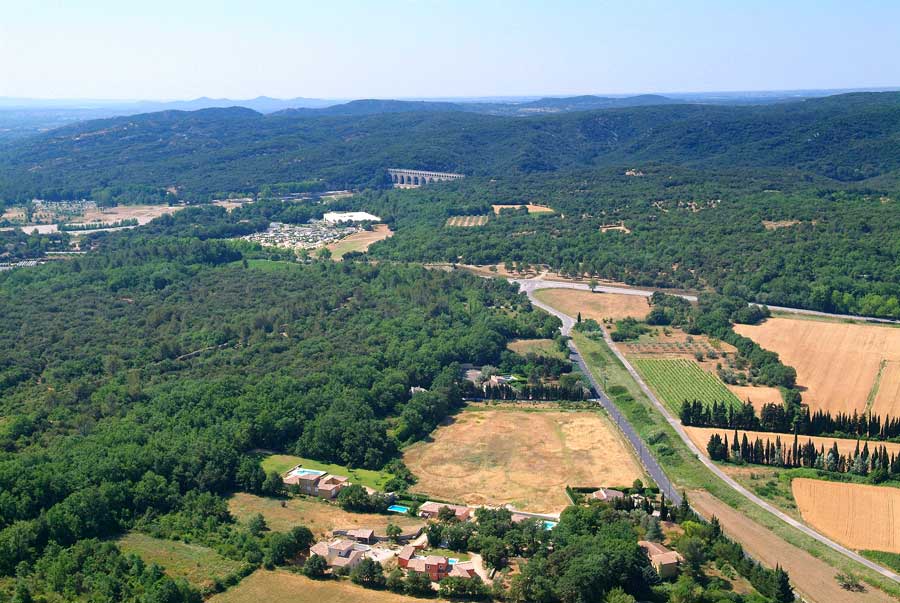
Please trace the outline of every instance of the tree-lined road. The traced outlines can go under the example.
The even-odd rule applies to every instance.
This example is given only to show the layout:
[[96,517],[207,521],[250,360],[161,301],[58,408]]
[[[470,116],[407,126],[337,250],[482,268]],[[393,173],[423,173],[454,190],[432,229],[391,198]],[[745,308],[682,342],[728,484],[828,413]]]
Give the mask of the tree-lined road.
[[[788,524],[832,549],[894,581],[900,582],[898,574],[863,557],[786,514],[748,490],[725,473],[712,461],[706,457],[692,441],[677,418],[673,416],[650,389],[632,365],[613,343],[607,331],[603,329],[604,339],[609,347],[649,399],[695,456],[714,474],[734,490],[756,505]],[[586,365],[574,342],[570,341],[573,358],[590,381],[593,388],[597,393],[600,402],[617,424],[638,453],[647,471],[663,491],[674,500],[681,500],[667,476],[628,421],[605,394]],[[575,319],[536,299],[534,292],[539,289],[558,287],[589,290],[589,286],[576,283],[563,283],[538,279],[513,280],[519,285],[521,291],[525,292],[532,304],[559,318],[564,323],[561,330],[564,335],[569,335],[575,323]],[[651,292],[615,287],[596,287],[595,290],[605,292],[647,296]]]

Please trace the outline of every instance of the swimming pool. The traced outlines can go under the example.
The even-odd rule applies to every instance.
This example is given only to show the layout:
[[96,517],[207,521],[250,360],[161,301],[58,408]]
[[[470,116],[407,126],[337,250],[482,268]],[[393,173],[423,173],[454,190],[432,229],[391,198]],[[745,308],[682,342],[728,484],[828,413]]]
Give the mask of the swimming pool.
[[409,512],[409,507],[401,505],[393,504],[386,509],[391,512],[404,514]]
[[295,467],[289,474],[293,476],[308,475],[325,475],[326,472],[322,471],[304,468],[300,467]]
[[453,565],[457,564],[459,561],[459,559],[457,558],[448,558],[448,564]]
[[557,522],[547,520],[543,521],[544,530],[552,530],[557,524]]

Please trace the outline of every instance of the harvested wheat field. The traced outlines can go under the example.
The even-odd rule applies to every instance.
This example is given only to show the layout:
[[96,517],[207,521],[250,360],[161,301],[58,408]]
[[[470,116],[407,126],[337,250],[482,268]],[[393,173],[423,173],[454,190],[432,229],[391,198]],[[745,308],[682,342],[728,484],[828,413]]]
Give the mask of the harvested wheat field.
[[852,483],[841,483],[802,478],[792,480],[792,491],[804,520],[814,528],[847,547],[859,550],[873,550],[900,553],[900,489],[896,488]]
[[492,206],[494,213],[499,215],[502,209],[526,207],[529,214],[551,213],[555,213],[553,209],[547,206],[534,204],[529,204],[525,205],[521,204],[493,204]]
[[456,416],[454,421],[436,429],[431,442],[418,443],[406,449],[403,460],[420,480],[413,489],[437,498],[471,504],[511,504],[519,510],[550,513],[560,512],[568,503],[564,486],[630,486],[635,478],[645,479],[642,470],[614,426],[604,415],[594,411],[520,410],[513,406],[470,405],[468,409]]
[[758,410],[765,404],[775,404],[779,405],[783,404],[783,398],[780,391],[776,387],[756,386],[749,386],[727,385],[727,388],[739,399],[743,402],[750,401],[754,408]]
[[771,531],[750,519],[743,513],[718,500],[706,491],[689,491],[689,498],[693,507],[707,519],[717,516],[726,534],[743,545],[748,554],[769,567],[780,565],[788,572],[794,588],[802,594],[806,600],[815,603],[855,602],[860,603],[885,603],[896,601],[885,593],[873,588],[867,588],[865,592],[851,593],[841,588],[834,578],[837,570],[823,561],[781,539]]
[[[857,439],[798,435],[798,441],[801,445],[812,440],[817,449],[823,447],[827,450],[836,442],[841,454],[853,454],[857,444]],[[689,437],[705,454],[707,445],[712,434],[717,433],[724,439],[727,435],[730,445],[734,438],[735,430],[706,427],[684,427]],[[738,437],[742,439],[745,434],[752,443],[757,437],[764,443],[769,439],[774,444],[779,437],[783,445],[790,447],[793,443],[793,435],[766,432],[737,430]],[[885,446],[889,454],[895,454],[900,453],[900,443],[886,442],[874,442],[869,442],[870,452],[876,446]],[[860,442],[860,449],[866,442]]]
[[354,233],[338,241],[327,246],[332,252],[332,259],[339,260],[347,253],[354,251],[365,252],[373,243],[388,238],[394,234],[386,224],[376,224],[372,231],[362,231]]
[[470,215],[466,216],[455,216],[448,218],[445,225],[449,227],[470,227],[483,226],[488,222],[489,216],[487,215]]
[[769,319],[759,325],[734,325],[735,332],[752,339],[766,349],[777,352],[784,363],[796,369],[798,384],[807,389],[803,393],[803,399],[813,411],[819,409],[843,413],[862,412],[869,407],[874,414],[900,416],[900,337],[900,328],[857,323],[849,323],[777,317]]
[[640,320],[646,317],[650,309],[648,300],[645,296],[607,293],[593,293],[589,291],[561,288],[551,288],[534,291],[537,299],[571,316],[575,316],[580,312],[583,318],[591,318],[599,322],[603,319],[610,318],[616,320],[628,317],[633,317]]
[[324,580],[312,580],[301,575],[288,572],[283,570],[269,571],[261,569],[255,572],[230,589],[209,599],[209,603],[257,603],[271,601],[282,603],[421,603],[422,600],[393,593],[389,591],[368,589],[353,584],[348,581]]
[[337,506],[315,498],[292,498],[284,501],[245,493],[236,493],[228,501],[230,513],[240,521],[245,521],[258,513],[263,515],[269,528],[275,531],[288,531],[295,526],[302,525],[307,527],[316,535],[320,537],[335,529],[372,528],[380,535],[385,535],[385,530],[388,523],[393,523],[401,527],[405,533],[415,531],[425,524],[421,519],[397,514],[387,515],[346,512]]

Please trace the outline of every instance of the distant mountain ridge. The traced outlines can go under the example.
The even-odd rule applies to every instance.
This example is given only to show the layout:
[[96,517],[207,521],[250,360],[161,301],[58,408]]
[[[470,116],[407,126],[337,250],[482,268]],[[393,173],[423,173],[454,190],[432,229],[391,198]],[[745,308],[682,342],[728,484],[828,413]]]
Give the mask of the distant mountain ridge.
[[[236,107],[188,112],[175,110],[99,120],[70,126],[10,144],[0,151],[0,198],[77,198],[99,194],[127,195],[129,191],[164,191],[172,186],[186,196],[255,190],[276,183],[319,181],[324,186],[342,188],[384,184],[385,168],[399,166],[457,172],[480,176],[655,163],[704,168],[747,168],[789,170],[843,182],[900,182],[900,159],[895,142],[900,138],[900,92],[852,94],[761,106],[667,104],[541,113],[527,118],[457,110],[454,103],[425,103],[410,101],[358,101],[328,108],[278,112],[265,115],[251,109]],[[588,100],[570,101],[569,107],[604,101]]]

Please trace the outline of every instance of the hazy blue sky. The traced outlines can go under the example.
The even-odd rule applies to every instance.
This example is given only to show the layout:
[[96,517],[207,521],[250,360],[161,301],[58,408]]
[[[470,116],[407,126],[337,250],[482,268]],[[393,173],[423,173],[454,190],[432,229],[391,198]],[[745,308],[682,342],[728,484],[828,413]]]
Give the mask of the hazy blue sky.
[[141,2],[97,0],[0,0],[0,96],[126,98],[252,97],[256,95],[359,98],[704,91],[900,86],[900,4],[897,0],[815,1],[577,1],[409,0],[405,1],[275,0],[148,0]]

